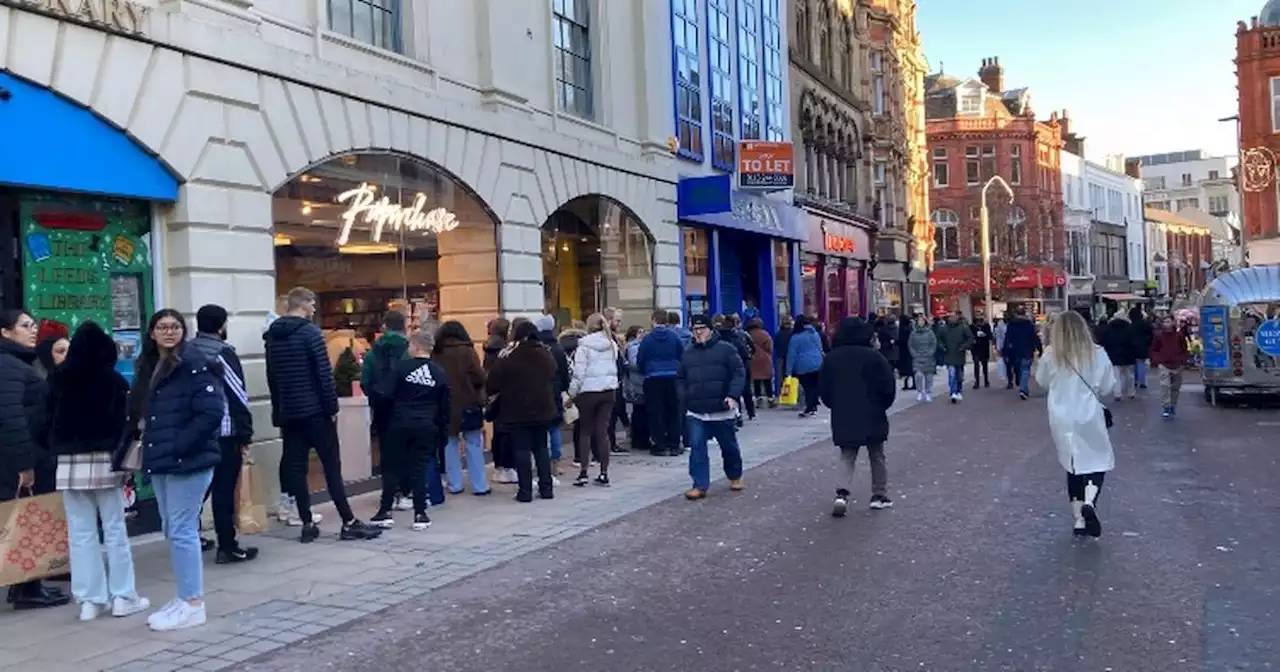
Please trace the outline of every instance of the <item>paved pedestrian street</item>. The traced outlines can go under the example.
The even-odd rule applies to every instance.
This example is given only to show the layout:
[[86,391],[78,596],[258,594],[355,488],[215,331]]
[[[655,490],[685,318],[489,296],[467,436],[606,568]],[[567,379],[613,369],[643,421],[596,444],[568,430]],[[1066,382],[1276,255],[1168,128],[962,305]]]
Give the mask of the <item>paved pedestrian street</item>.
[[[1099,498],[1105,535],[1098,541],[1073,539],[1062,477],[1047,432],[1043,396],[1024,402],[1004,390],[969,391],[964,403],[916,407],[911,393],[896,408],[888,454],[894,510],[871,512],[858,505],[843,521],[829,517],[832,490],[845,480],[828,440],[825,417],[800,421],[793,412],[769,411],[742,432],[749,490],[732,494],[719,482],[706,502],[685,502],[685,460],[624,456],[611,489],[559,487],[555,501],[516,506],[507,496],[456,498],[433,512],[434,527],[419,534],[400,527],[369,543],[336,542],[333,516],[324,525],[328,535],[309,547],[296,543],[293,528],[257,536],[263,557],[245,566],[207,566],[209,625],[166,635],[148,632],[142,617],[79,624],[74,609],[0,614],[0,669],[79,670],[339,669],[708,670],[1267,670],[1280,665],[1280,644],[1274,636],[1280,579],[1277,479],[1280,475],[1272,435],[1280,420],[1274,411],[1206,408],[1190,388],[1177,421],[1162,421],[1153,398],[1115,404],[1118,465]],[[159,604],[172,594],[165,546],[154,542],[135,549],[142,591]],[[869,494],[864,458],[852,489],[864,505]],[[367,496],[355,500],[358,514],[371,514],[375,503]]]

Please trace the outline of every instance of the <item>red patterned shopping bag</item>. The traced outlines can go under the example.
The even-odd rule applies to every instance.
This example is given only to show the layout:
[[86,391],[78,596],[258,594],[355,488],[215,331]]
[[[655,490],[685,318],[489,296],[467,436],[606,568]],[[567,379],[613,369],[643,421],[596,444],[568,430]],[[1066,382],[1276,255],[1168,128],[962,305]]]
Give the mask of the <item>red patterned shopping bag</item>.
[[69,546],[64,508],[60,493],[49,494],[12,500],[0,503],[0,587],[63,574],[69,571]]

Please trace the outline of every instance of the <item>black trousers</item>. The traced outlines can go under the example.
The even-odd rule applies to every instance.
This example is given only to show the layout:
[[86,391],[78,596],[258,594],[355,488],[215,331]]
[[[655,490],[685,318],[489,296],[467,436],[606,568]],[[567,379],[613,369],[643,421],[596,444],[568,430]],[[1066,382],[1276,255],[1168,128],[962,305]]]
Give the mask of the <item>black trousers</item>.
[[518,479],[518,495],[524,498],[532,497],[533,478],[536,471],[539,492],[544,495],[552,494],[553,490],[548,434],[546,426],[518,426],[507,428],[507,435],[513,451]]
[[1002,358],[1005,365],[1005,374],[1008,387],[1016,386],[1020,384],[1020,371],[1016,363],[1011,357],[1003,356]]
[[656,450],[665,452],[679,449],[682,432],[682,412],[675,377],[650,377],[645,379],[643,386],[646,410],[649,416],[649,429]]
[[615,392],[614,406],[608,424],[608,432],[610,447],[616,447],[616,433],[617,425],[620,421],[624,429],[630,429],[631,425],[631,419],[628,415],[626,402],[623,396],[621,385]]
[[208,495],[211,501],[214,524],[219,549],[230,551],[237,549],[236,530],[236,490],[243,463],[243,457],[239,446],[234,437],[223,437],[218,440],[223,459],[215,467]]
[[756,379],[751,381],[752,389],[752,396],[767,399],[772,399],[773,395],[773,390],[772,379]]
[[820,402],[819,395],[819,372],[815,371],[810,373],[800,374],[796,374],[802,389],[805,403],[805,412],[815,412],[818,408]]
[[[1105,472],[1100,472],[1084,474],[1075,474],[1067,472],[1067,490],[1070,501],[1084,501],[1086,486],[1091,483],[1099,489],[1099,497],[1105,478]],[[1095,496],[1095,505],[1097,499]]]
[[632,451],[650,450],[654,448],[650,431],[647,409],[645,404],[641,402],[634,402],[633,406],[631,432],[632,446]]
[[425,514],[428,506],[428,471],[431,462],[437,459],[439,439],[428,431],[397,428],[391,428],[382,437],[381,452],[382,489],[380,503],[380,511],[390,511],[397,496],[402,494],[407,486],[413,501],[415,514]]
[[755,401],[752,385],[750,380],[748,380],[741,395],[742,405],[745,406],[745,411],[748,418],[754,419],[756,414]]
[[989,387],[990,383],[989,376],[989,360],[984,358],[973,357],[974,369],[974,387],[977,388],[980,383]]
[[342,475],[336,424],[332,418],[318,415],[306,419],[285,423],[281,428],[283,447],[283,475],[287,478],[282,484],[288,493],[295,498],[299,516],[306,525],[312,522],[309,486],[307,482],[310,452],[314,449],[321,463],[327,488],[331,498],[344,524],[355,519],[348,502]]

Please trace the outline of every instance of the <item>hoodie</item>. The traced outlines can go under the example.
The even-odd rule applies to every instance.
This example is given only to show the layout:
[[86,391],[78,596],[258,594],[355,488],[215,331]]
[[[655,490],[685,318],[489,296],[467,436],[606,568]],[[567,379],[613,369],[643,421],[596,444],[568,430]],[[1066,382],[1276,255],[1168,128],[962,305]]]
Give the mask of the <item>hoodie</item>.
[[596,331],[581,339],[572,360],[572,376],[569,386],[569,396],[575,398],[584,393],[612,391],[619,388],[618,365],[619,347],[607,331]]
[[656,327],[644,337],[637,351],[636,364],[640,372],[647,378],[672,378],[677,375],[685,349],[684,342],[678,332],[666,326]]
[[239,445],[247,445],[252,441],[253,425],[243,368],[234,347],[214,334],[198,333],[189,344],[211,359],[216,359],[221,365],[223,373],[223,389],[225,398],[224,417],[219,434],[220,437],[234,437]]
[[361,379],[361,387],[368,394],[381,388],[375,374],[379,371],[378,362],[380,357],[383,361],[382,371],[390,371],[394,366],[394,362],[408,357],[408,343],[406,335],[400,332],[390,331],[383,334],[375,343],[365,355],[362,362]]
[[271,398],[273,424],[277,427],[318,417],[330,417],[336,415],[339,409],[333,372],[322,333],[314,323],[301,317],[286,315],[273,322],[264,337],[268,386]]

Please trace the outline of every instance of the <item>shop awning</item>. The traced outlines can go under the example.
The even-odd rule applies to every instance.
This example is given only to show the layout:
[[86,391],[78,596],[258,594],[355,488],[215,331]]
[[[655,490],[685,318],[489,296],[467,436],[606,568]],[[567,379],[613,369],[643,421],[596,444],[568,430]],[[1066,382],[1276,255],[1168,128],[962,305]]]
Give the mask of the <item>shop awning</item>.
[[1104,293],[1099,295],[1102,298],[1114,301],[1145,301],[1146,297],[1136,295],[1127,293]]

